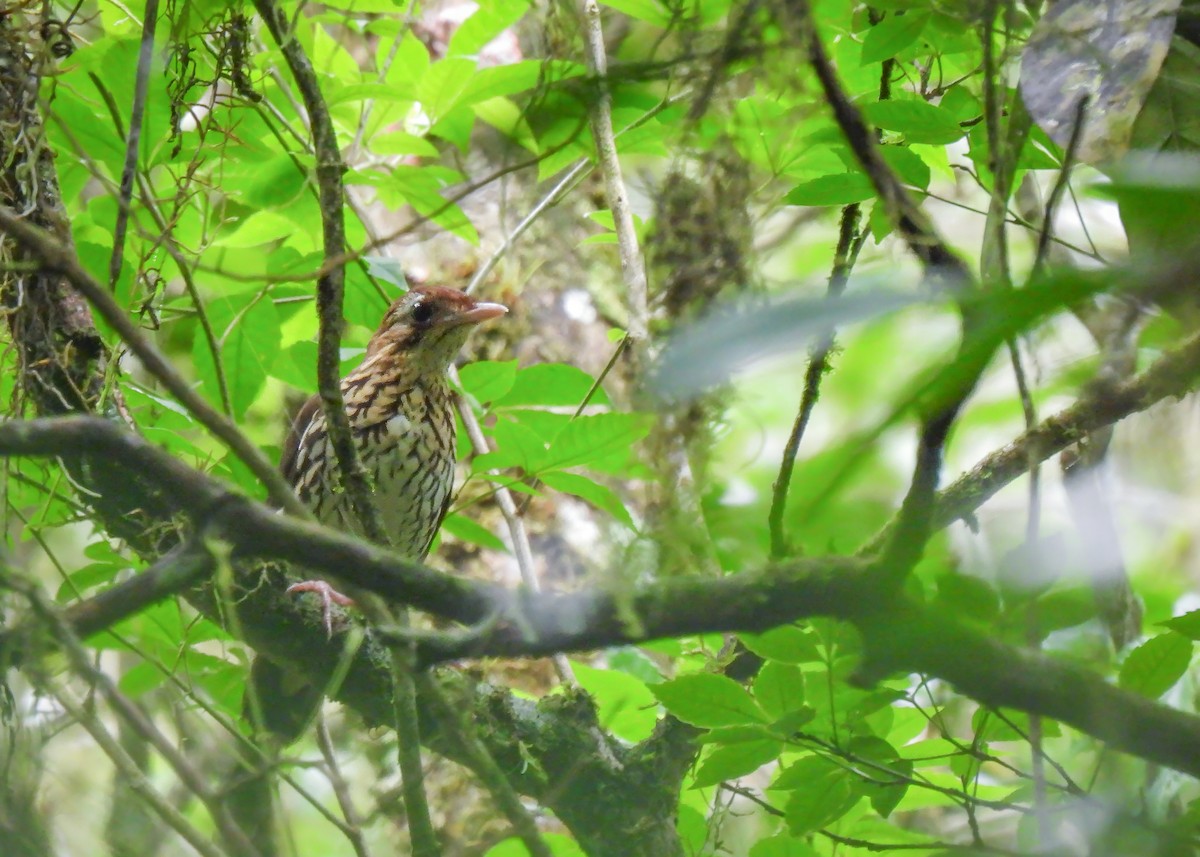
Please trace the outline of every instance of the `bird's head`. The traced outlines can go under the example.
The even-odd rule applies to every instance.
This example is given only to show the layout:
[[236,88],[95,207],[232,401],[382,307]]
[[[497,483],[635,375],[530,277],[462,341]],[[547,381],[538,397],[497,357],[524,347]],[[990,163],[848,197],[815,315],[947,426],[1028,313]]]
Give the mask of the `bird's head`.
[[368,360],[385,349],[404,355],[412,367],[422,372],[445,372],[476,325],[505,314],[508,309],[502,304],[477,301],[460,290],[437,286],[421,286],[413,288],[390,306],[368,347]]

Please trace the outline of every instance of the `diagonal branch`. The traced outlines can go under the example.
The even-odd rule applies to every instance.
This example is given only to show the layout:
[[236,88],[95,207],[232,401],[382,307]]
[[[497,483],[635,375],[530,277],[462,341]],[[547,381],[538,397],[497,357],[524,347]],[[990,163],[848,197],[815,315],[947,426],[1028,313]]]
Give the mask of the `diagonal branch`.
[[313,67],[282,12],[272,0],[255,0],[255,6],[282,52],[303,99],[313,137],[325,259],[317,284],[317,300],[319,319],[318,364],[318,389],[322,404],[329,438],[345,487],[368,539],[378,544],[387,544],[387,539],[372,497],[370,481],[359,459],[342,396],[339,351],[343,325],[344,267],[338,260],[345,252],[343,164],[333,125]]
[[44,268],[62,275],[89,301],[154,377],[210,432],[224,442],[266,487],[273,502],[299,518],[310,518],[309,514],[278,471],[230,419],[214,409],[194,390],[156,346],[137,327],[107,290],[83,268],[74,252],[37,227],[25,221],[9,208],[0,204],[0,231],[8,234],[39,260]]

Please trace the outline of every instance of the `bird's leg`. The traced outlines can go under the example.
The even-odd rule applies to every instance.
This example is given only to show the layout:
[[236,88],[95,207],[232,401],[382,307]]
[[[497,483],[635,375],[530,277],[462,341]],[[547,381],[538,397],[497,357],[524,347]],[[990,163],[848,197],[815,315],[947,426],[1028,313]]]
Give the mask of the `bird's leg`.
[[353,599],[337,591],[329,584],[322,580],[307,580],[289,586],[286,591],[289,594],[308,592],[316,592],[322,599],[322,614],[328,637],[332,637],[332,607],[334,603],[344,607],[355,606]]

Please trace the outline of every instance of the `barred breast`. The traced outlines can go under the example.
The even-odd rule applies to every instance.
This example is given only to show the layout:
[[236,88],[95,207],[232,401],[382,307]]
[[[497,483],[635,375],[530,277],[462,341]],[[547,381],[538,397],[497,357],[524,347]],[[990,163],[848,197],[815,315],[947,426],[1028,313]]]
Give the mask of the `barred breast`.
[[[456,432],[450,391],[444,378],[410,384],[378,383],[369,375],[352,375],[344,380],[342,390],[357,450],[374,486],[374,498],[393,549],[421,560],[427,553],[449,503],[453,486]],[[297,416],[297,428],[307,418],[294,446],[295,456],[285,462],[284,473],[321,523],[363,535],[348,495],[340,486],[337,464],[328,441],[327,428],[319,400],[314,397],[316,407]]]

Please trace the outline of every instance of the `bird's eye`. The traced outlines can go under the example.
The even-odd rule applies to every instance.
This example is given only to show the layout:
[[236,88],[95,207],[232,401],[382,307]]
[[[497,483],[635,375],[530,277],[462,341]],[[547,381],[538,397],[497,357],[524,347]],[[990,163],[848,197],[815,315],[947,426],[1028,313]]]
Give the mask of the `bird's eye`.
[[429,322],[432,318],[434,314],[434,307],[427,303],[418,303],[411,309],[411,316],[413,321],[419,324],[424,324]]

